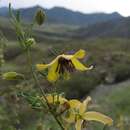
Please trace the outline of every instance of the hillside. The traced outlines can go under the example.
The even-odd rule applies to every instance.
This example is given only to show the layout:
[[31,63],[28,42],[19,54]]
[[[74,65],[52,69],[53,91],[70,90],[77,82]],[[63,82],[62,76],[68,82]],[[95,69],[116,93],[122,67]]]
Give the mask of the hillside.
[[[108,113],[112,117],[114,121],[114,125],[112,130],[127,130],[130,128],[130,125],[128,120],[130,119],[129,112],[130,114],[130,101],[129,99],[130,95],[129,90],[130,92],[130,80],[127,80],[127,81],[116,84],[110,85],[101,85],[97,87],[96,88],[93,92],[92,90],[91,96],[92,96],[94,100],[93,105],[94,103],[93,107],[96,109],[99,109],[99,111],[104,111],[104,113]],[[122,122],[122,126],[119,125],[117,124],[121,124]],[[96,126],[95,130],[97,128]],[[100,126],[99,129],[101,129]],[[120,128],[122,127],[122,129]],[[99,104],[101,105],[98,105]]]
[[87,28],[82,28],[82,27],[76,31],[75,32],[75,39],[76,37],[80,38],[101,37],[122,37],[129,38],[130,36],[130,17],[126,17],[128,18],[123,18],[115,20],[111,20],[106,22],[98,23],[91,26],[85,27]]
[[[50,39],[57,40],[55,39],[59,40],[63,39],[63,40],[67,38],[68,39],[91,38],[130,38],[130,17],[126,17],[128,18],[123,18],[116,20],[112,20],[105,22],[97,23],[93,25],[89,25],[87,28],[87,26],[82,28],[83,27],[73,25],[57,24],[50,23],[46,24],[44,24],[41,28],[35,27],[34,32],[35,37],[36,35],[37,40],[46,40]],[[0,26],[0,30],[6,35],[8,39],[16,39],[15,37],[15,33],[11,27],[9,25],[9,20],[6,19],[1,17]]]
[[[42,9],[46,12],[47,18],[46,22],[49,23],[63,24],[72,25],[76,25],[85,26],[89,24],[94,24],[100,22],[107,21],[109,20],[122,18],[122,17],[119,13],[115,12],[114,12],[110,14],[102,13],[98,13],[86,14],[78,12],[75,12],[71,10],[59,7],[53,7],[55,8],[47,9]],[[26,8],[24,9],[20,9],[20,11],[22,15],[22,17],[27,21],[31,21],[34,16],[36,10],[42,7],[38,6],[35,6],[35,7]],[[8,17],[8,9],[5,7],[1,8],[0,9],[0,16]],[[14,11],[16,11],[15,9]]]
[[[62,25],[50,24],[47,24],[43,25],[43,26],[39,28],[36,26],[34,29],[33,36],[35,36],[36,40],[39,41],[43,41],[43,40],[51,43],[52,41],[54,42],[55,40],[55,42],[63,40],[66,41],[66,40],[71,38],[71,36],[73,33],[76,28],[77,30],[77,27],[75,26],[68,26],[64,25],[60,24]],[[0,27],[0,31],[2,31],[2,32],[6,37],[9,40],[14,40],[12,41],[16,40],[16,34],[13,28],[9,22],[10,21],[5,18],[2,18],[1,16]],[[24,25],[27,26],[27,24]]]
[[[116,12],[112,13],[113,14],[98,13],[88,14],[84,14],[79,12],[75,12],[64,8],[54,7],[56,8],[48,9],[44,9],[47,15],[46,24],[39,29],[35,28],[35,34],[34,34],[37,38],[39,40],[48,39],[51,35],[51,39],[55,40],[58,39],[58,40],[68,38],[84,38],[97,37],[128,37],[129,35],[129,18],[125,18]],[[0,17],[1,19],[0,24],[0,28],[7,37],[7,38],[11,39],[15,39],[15,34],[11,27],[9,25],[8,12],[8,8],[4,7],[0,9]],[[42,7],[36,6],[35,7],[23,9],[20,9],[21,15],[24,21],[28,22],[33,18],[35,13],[37,9]],[[81,26],[86,26],[82,28]]]

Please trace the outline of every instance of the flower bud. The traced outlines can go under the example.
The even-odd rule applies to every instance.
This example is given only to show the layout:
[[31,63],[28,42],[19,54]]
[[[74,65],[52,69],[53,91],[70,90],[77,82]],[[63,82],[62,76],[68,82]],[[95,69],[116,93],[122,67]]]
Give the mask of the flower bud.
[[30,38],[28,39],[27,39],[25,43],[26,47],[30,47],[36,43],[34,38]]
[[45,20],[45,16],[46,18],[44,11],[41,9],[39,9],[36,13],[35,19],[37,23],[39,26],[43,24]]
[[2,77],[3,79],[8,80],[12,80],[23,79],[24,76],[23,75],[16,72],[7,72],[3,74]]

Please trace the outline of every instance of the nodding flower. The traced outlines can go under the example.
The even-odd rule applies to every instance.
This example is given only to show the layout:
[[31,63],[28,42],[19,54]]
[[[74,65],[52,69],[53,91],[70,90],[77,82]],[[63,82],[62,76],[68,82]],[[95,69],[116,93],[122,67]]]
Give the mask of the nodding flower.
[[111,126],[113,124],[113,120],[109,117],[101,113],[93,111],[88,111],[87,108],[88,110],[88,105],[90,101],[91,103],[91,97],[87,97],[83,102],[81,102],[75,99],[69,100],[68,102],[70,105],[70,112],[69,112],[67,117],[64,118],[66,122],[71,123],[75,123],[75,129],[77,130],[81,130],[84,123],[85,122],[92,121],[96,121],[104,124],[105,125]]
[[38,71],[42,71],[46,69],[48,69],[48,73],[47,77],[48,81],[53,82],[57,81],[59,77],[60,78],[62,75],[65,78],[69,78],[69,74],[77,70],[82,71],[90,70],[94,67],[93,66],[87,67],[82,64],[79,60],[80,59],[84,58],[86,53],[84,50],[80,49],[80,50],[75,53],[76,54],[67,55],[63,54],[56,57],[51,63],[47,64],[37,64],[36,67]]

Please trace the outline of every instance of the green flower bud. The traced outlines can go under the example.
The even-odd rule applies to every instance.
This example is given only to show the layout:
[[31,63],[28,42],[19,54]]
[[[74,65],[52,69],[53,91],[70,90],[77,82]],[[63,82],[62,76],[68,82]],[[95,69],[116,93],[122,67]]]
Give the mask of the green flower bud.
[[45,22],[45,18],[46,16],[43,10],[41,9],[39,9],[36,13],[35,19],[38,25],[41,25]]
[[27,39],[25,43],[26,47],[30,47],[36,43],[34,39],[35,38],[31,38]]
[[23,75],[16,72],[7,72],[2,74],[2,78],[6,80],[14,80],[23,79],[25,77]]

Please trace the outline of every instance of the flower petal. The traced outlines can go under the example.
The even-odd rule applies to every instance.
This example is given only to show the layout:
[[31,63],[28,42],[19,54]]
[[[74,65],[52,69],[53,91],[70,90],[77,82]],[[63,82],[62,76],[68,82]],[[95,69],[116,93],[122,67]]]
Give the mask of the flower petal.
[[88,104],[91,100],[91,97],[89,95],[83,102],[80,106],[79,111],[81,114],[85,112],[87,108]]
[[65,117],[63,117],[64,120],[69,123],[74,123],[75,121],[75,113],[71,108],[68,112],[67,110]]
[[46,100],[47,99],[49,104],[52,104],[53,102],[53,100],[56,100],[52,98],[54,97],[50,94],[46,96]]
[[73,58],[73,55],[68,55],[62,54],[61,57],[69,60]]
[[81,62],[80,64],[80,61],[75,58],[72,58],[71,60],[76,69],[81,71],[90,70],[94,67],[90,66],[89,68],[84,66]]
[[59,102],[61,104],[65,103],[66,101],[67,103],[67,99],[66,99],[59,95],[54,95],[54,98],[53,95],[49,94],[46,96],[46,97],[48,101],[48,103],[52,104],[55,103]]
[[82,59],[86,54],[85,50],[79,49],[81,50],[77,51],[74,55],[74,58]]
[[49,63],[49,66],[53,65],[56,61],[57,62],[60,57],[62,57],[62,55],[57,56],[54,60],[51,60],[53,61]]
[[36,67],[38,71],[41,71],[49,67],[49,64],[36,64]]
[[80,104],[81,106],[81,102],[75,99],[71,99],[73,100],[69,100],[70,108],[77,108],[75,109],[79,108]]
[[77,121],[75,125],[76,130],[81,130],[83,121],[84,120],[81,119],[77,120]]
[[59,73],[57,72],[56,71],[58,65],[58,61],[55,61],[55,63],[53,63],[49,69],[47,77],[48,81],[53,82],[55,82],[58,78],[59,77]]
[[58,61],[58,59],[62,56],[60,55],[56,57],[53,61],[48,64],[36,64],[36,67],[38,71],[41,71],[51,66],[56,62]]
[[105,115],[98,112],[90,111],[92,112],[86,112],[83,117],[85,120],[90,121],[97,121],[102,123],[106,125],[110,125],[109,126],[113,124],[113,120],[109,117]]

